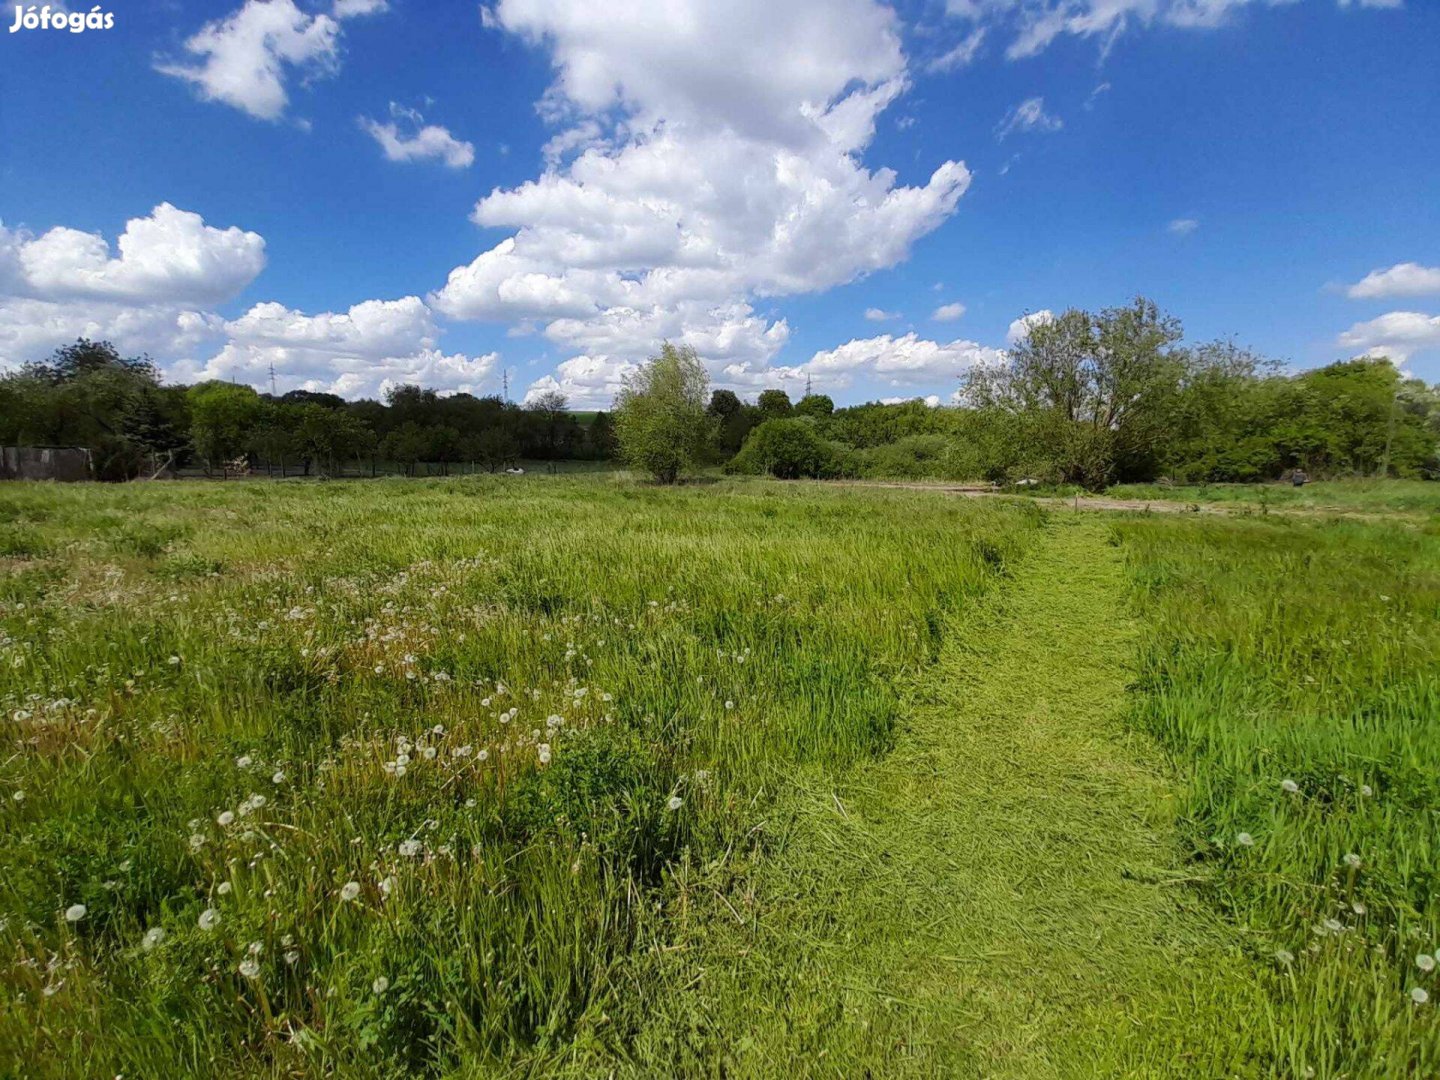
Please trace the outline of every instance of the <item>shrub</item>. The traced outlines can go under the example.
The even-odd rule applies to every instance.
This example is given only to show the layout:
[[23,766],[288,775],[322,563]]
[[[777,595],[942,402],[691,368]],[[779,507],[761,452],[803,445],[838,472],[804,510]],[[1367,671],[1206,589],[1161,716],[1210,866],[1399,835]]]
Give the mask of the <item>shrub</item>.
[[755,474],[766,473],[781,479],[814,478],[833,475],[832,461],[834,456],[832,449],[820,436],[811,421],[801,418],[769,419],[751,432],[745,443],[730,465],[730,471]]

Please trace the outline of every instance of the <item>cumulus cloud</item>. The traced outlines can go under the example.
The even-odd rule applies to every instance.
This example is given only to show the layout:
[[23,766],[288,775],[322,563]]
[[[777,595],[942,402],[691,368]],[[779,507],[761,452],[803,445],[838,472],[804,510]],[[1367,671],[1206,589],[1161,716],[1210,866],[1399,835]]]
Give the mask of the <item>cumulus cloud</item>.
[[1411,261],[1383,269],[1372,270],[1364,279],[1348,287],[1347,294],[1351,299],[1377,299],[1395,297],[1408,297],[1440,294],[1440,267],[1427,267]]
[[227,379],[267,386],[272,365],[283,389],[299,388],[332,392],[346,397],[379,396],[395,384],[415,382],[440,390],[484,393],[499,356],[495,352],[476,357],[445,353],[437,348],[438,331],[429,307],[419,297],[409,296],[394,300],[367,300],[344,311],[308,315],[275,302],[258,303],[236,319],[223,323],[226,344],[208,362],[177,364],[176,374],[188,379]]
[[958,301],[937,307],[931,317],[933,321],[945,322],[958,320],[965,314],[966,306]]
[[993,365],[1003,359],[1002,351],[959,338],[946,344],[919,338],[913,331],[897,338],[888,334],[866,339],[854,339],[833,349],[816,352],[809,361],[793,370],[796,374],[813,377],[818,384],[841,388],[849,385],[854,376],[863,375],[896,385],[926,383],[956,379],[971,367]]
[[1002,141],[1011,134],[1017,132],[1027,132],[1052,133],[1063,128],[1063,122],[1057,117],[1045,112],[1043,97],[1036,96],[1026,100],[1012,108],[1002,119],[995,129],[997,141]]
[[121,348],[167,358],[195,348],[220,334],[223,320],[202,308],[233,298],[252,282],[265,266],[265,242],[260,235],[234,227],[214,228],[197,215],[163,202],[147,216],[129,220],[113,251],[102,235],[59,226],[38,236],[0,226],[0,366],[15,366],[39,358],[78,337],[111,340]]
[[389,106],[390,119],[384,122],[362,116],[358,118],[358,125],[378,143],[388,160],[398,162],[436,160],[452,168],[465,168],[473,164],[475,154],[473,144],[457,139],[443,126],[425,123],[422,113],[391,102]]
[[896,312],[892,312],[876,307],[869,307],[864,313],[864,317],[869,321],[888,321],[900,318],[900,314]]
[[[1011,35],[1005,54],[1013,60],[1037,55],[1062,36],[1099,39],[1107,52],[1117,37],[1132,26],[1164,25],[1195,30],[1212,29],[1226,24],[1235,14],[1250,6],[1282,6],[1294,0],[1023,0],[948,0],[946,7],[950,15],[972,27],[996,26]],[[1404,0],[1335,0],[1341,8],[1400,8]]]
[[1027,339],[1033,326],[1049,324],[1055,320],[1053,312],[1048,309],[1042,309],[1035,312],[1026,314],[1012,321],[1008,328],[1006,340],[1008,344],[1014,346]]
[[220,229],[206,225],[201,216],[161,202],[147,217],[130,219],[117,241],[118,256],[113,255],[103,235],[58,226],[35,238],[0,227],[0,288],[21,295],[50,300],[93,299],[138,303],[211,304],[233,297],[254,279],[265,266],[265,241],[260,235],[234,227]]
[[752,0],[721,6],[696,0],[642,3],[620,9],[574,0],[503,0],[485,11],[485,23],[549,50],[556,75],[539,108],[559,130],[545,150],[547,169],[534,180],[482,197],[471,215],[480,226],[510,230],[509,236],[452,273],[430,299],[435,309],[452,318],[501,320],[542,329],[547,338],[582,356],[610,363],[633,362],[653,353],[664,338],[693,345],[721,371],[762,371],[789,334],[788,326],[755,311],[761,298],[824,290],[903,261],[913,243],[951,215],[971,178],[963,163],[946,161],[924,183],[902,187],[891,169],[867,169],[859,158],[874,136],[876,117],[906,89],[906,70],[894,12],[873,0],[801,0],[781,5]]
[[237,12],[206,24],[183,43],[185,51],[196,59],[191,62],[160,60],[155,70],[188,82],[202,99],[228,104],[258,119],[277,120],[288,107],[287,77],[315,78],[334,73],[338,69],[341,20],[385,10],[385,0],[338,0],[331,13],[307,14],[291,0],[248,0]]
[[1338,337],[1338,344],[1343,348],[1359,351],[1371,356],[1387,356],[1398,363],[1403,363],[1416,352],[1440,349],[1440,317],[1407,311],[1394,311],[1365,322],[1357,323]]

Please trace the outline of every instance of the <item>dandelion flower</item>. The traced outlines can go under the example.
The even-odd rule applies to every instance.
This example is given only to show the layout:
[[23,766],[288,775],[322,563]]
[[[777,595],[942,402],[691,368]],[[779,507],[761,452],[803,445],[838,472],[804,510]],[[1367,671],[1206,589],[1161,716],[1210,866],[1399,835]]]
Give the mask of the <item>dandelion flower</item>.
[[239,972],[243,977],[253,980],[257,978],[260,974],[260,964],[254,958],[247,958],[240,963],[238,967]]
[[382,995],[389,989],[390,983],[387,977],[382,975],[376,977],[372,984],[372,991],[377,995]]
[[677,811],[682,807],[683,801],[681,797],[677,795],[671,795],[667,801],[666,805],[668,810],[672,812]]
[[422,846],[420,841],[413,839],[409,839],[402,842],[399,846],[399,852],[401,856],[408,857],[414,857],[420,853]]
[[359,883],[355,881],[349,881],[340,889],[340,896],[342,900],[347,902],[355,900],[360,895],[361,887]]
[[218,824],[223,827],[227,827],[234,823],[235,815],[232,811],[228,810],[221,813],[216,819]]
[[1287,793],[1293,794],[1299,792],[1299,785],[1294,781],[1288,778],[1281,781],[1281,789]]
[[77,922],[84,918],[87,912],[86,905],[77,903],[68,907],[64,914],[67,921],[73,923]]
[[1254,845],[1254,839],[1252,835],[1247,832],[1240,832],[1237,836],[1237,843],[1243,847],[1250,847]]
[[165,928],[156,926],[151,928],[147,931],[142,939],[142,948],[146,951],[150,951],[162,943],[166,936]]
[[1420,1005],[1427,1003],[1429,1000],[1429,993],[1422,987],[1415,987],[1410,990],[1409,996],[1415,1004]]
[[272,783],[277,786],[283,784],[286,778],[285,773],[277,770],[272,776]]
[[221,922],[221,916],[219,910],[212,908],[208,908],[201,913],[198,920],[198,925],[200,929],[207,931],[214,929]]
[[248,755],[242,755],[236,759],[235,765],[241,769],[249,769],[253,762],[253,759]]
[[1434,956],[1426,953],[1417,954],[1416,961],[1417,967],[1422,971],[1427,973],[1435,970],[1436,966],[1436,960]]
[[222,881],[217,887],[217,891],[219,895],[228,895],[232,890],[233,886],[230,881]]
[[1343,860],[1347,866],[1353,869],[1358,869],[1361,865],[1361,858],[1356,853],[1347,853]]
[[734,707],[734,701],[727,699],[724,704],[724,708],[727,710],[732,710]]
[[551,760],[552,754],[550,744],[542,743],[537,746],[538,759],[540,764],[548,764]]

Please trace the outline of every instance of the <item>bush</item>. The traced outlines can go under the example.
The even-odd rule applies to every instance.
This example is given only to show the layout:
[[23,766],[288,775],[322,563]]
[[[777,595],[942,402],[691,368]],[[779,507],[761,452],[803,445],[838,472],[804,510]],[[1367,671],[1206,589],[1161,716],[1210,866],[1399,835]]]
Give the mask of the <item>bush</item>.
[[733,472],[756,474],[767,473],[779,479],[817,478],[836,475],[835,453],[830,444],[820,437],[812,421],[802,418],[769,419],[753,430],[728,468]]

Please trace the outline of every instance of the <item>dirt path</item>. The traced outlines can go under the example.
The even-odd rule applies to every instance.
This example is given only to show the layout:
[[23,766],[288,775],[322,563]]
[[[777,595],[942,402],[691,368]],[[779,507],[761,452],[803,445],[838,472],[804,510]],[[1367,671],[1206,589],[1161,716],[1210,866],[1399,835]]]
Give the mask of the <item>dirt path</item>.
[[1167,780],[1149,741],[1126,738],[1122,723],[1135,640],[1121,558],[1097,519],[1065,518],[1050,522],[1040,548],[978,613],[972,612],[955,629],[892,754],[857,768],[847,782],[805,784],[762,894],[753,933],[733,932],[698,969],[688,1005],[725,1049],[686,1067],[734,1076],[1013,1077],[1232,1075],[1243,1067],[1215,1020],[1235,1008],[1262,1007],[1231,933],[1179,883]]

